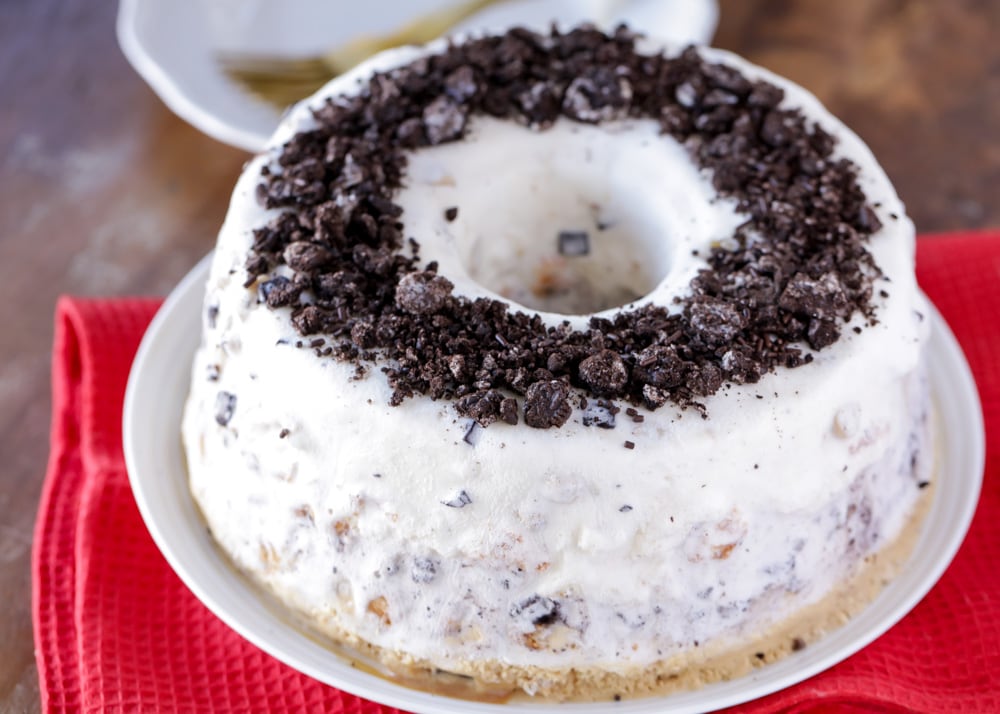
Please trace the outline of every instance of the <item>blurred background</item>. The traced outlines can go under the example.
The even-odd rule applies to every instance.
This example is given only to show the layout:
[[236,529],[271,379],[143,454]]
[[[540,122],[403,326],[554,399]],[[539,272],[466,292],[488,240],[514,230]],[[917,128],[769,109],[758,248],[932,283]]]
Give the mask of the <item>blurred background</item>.
[[[128,62],[116,39],[117,4],[108,0],[1,0],[0,5],[0,328],[0,603],[0,711],[33,711],[39,707],[30,620],[30,554],[32,529],[48,451],[52,317],[57,295],[164,295],[213,246],[233,184],[249,154],[212,138],[174,114]],[[718,0],[718,23],[712,44],[735,52],[806,87],[869,143],[896,186],[921,234],[1000,225],[1000,3],[995,0],[872,0],[833,3],[825,0]],[[160,33],[165,47],[184,50],[194,38],[195,29],[169,26]],[[243,4],[219,1],[222,17],[236,18]],[[242,134],[244,146],[256,140],[252,132]],[[213,135],[226,135],[225,126],[215,125]]]

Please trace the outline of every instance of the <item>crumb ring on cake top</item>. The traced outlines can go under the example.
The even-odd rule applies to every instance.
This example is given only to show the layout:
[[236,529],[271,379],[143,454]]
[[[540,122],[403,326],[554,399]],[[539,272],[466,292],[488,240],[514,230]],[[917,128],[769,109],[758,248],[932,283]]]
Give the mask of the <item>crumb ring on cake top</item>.
[[[327,337],[315,350],[336,359],[379,363],[393,388],[394,405],[417,393],[455,401],[458,410],[485,425],[500,418],[502,400],[521,397],[529,426],[559,426],[573,387],[585,395],[657,408],[670,401],[685,407],[716,392],[725,382],[752,383],[776,367],[796,367],[812,360],[809,348],[822,349],[838,339],[842,325],[859,312],[873,319],[872,280],[879,273],[865,242],[881,225],[858,184],[855,164],[833,156],[836,140],[795,108],[782,108],[783,90],[765,81],[750,81],[733,68],[704,61],[692,47],[675,57],[638,52],[634,35],[621,29],[611,37],[591,28],[543,36],[520,30],[448,46],[446,50],[369,77],[355,96],[333,96],[314,112],[316,126],[295,135],[263,170],[257,200],[281,214],[256,230],[245,268],[270,308],[291,307],[291,320],[300,335]],[[587,330],[552,324],[499,300],[471,299],[455,293],[448,275],[437,274],[437,263],[420,264],[420,236],[408,237],[402,209],[394,199],[405,182],[408,157],[414,150],[461,141],[480,115],[520,123],[542,133],[559,120],[598,125],[626,118],[656,119],[666,140],[682,143],[695,166],[708,173],[719,196],[732,199],[745,219],[727,244],[714,246],[676,306],[650,304],[590,318]],[[545,391],[552,409],[531,396]]]

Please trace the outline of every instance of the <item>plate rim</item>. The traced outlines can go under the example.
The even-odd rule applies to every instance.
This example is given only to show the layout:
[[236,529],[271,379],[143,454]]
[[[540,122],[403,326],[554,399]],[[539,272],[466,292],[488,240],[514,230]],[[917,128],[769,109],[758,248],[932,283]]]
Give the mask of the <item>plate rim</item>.
[[[919,566],[923,573],[917,585],[894,599],[890,613],[837,647],[835,641],[894,592],[892,583],[848,623],[825,636],[808,649],[736,679],[688,692],[622,701],[615,706],[618,712],[696,712],[736,705],[785,689],[828,669],[866,647],[906,616],[933,588],[954,559],[969,530],[981,492],[985,462],[985,435],[981,402],[970,367],[952,331],[930,300],[924,297],[932,330],[927,355],[952,369],[947,377],[930,373],[939,430],[943,441],[941,468],[956,458],[962,458],[966,477],[956,479],[965,490],[956,496],[958,511],[950,516],[951,527],[936,548],[937,556],[929,565],[920,563],[912,553],[894,582]],[[248,625],[215,594],[219,582],[207,583],[194,574],[177,551],[177,538],[154,503],[147,487],[140,453],[142,426],[137,420],[148,388],[145,381],[159,344],[168,339],[174,326],[196,319],[200,336],[202,298],[213,253],[209,253],[185,276],[160,307],[141,340],[128,377],[123,408],[122,435],[127,474],[142,520],[162,555],[187,588],[221,621],[260,649],[298,671],[325,684],[377,702],[418,712],[546,712],[561,711],[576,714],[604,711],[609,703],[514,702],[501,705],[475,702],[415,690],[352,667],[333,647],[325,647],[294,626],[293,639],[304,638],[327,653],[339,664],[332,671],[320,670],[274,640],[273,627],[290,628],[265,601],[267,594],[231,567],[231,571],[273,620],[259,627]],[[939,474],[915,550],[928,538],[934,516],[948,497]],[[172,370],[190,380],[190,360],[175,359]],[[194,505],[184,476],[179,491]],[[939,399],[942,379],[949,387],[949,400]],[[192,302],[200,306],[194,317],[182,311]],[[956,441],[962,441],[962,455],[957,457]],[[187,391],[175,396],[182,404]],[[224,557],[213,548],[214,557]]]

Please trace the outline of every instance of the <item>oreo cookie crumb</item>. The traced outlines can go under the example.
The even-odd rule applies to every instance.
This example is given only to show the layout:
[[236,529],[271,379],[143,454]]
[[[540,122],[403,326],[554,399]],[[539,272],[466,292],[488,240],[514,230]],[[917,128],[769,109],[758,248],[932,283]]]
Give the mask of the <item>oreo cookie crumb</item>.
[[546,429],[553,426],[560,427],[568,420],[572,412],[572,407],[569,401],[569,389],[565,383],[557,380],[547,380],[533,383],[528,387],[524,402],[524,420],[527,425],[536,428]]
[[485,390],[459,398],[455,404],[456,410],[462,415],[474,419],[481,427],[487,427],[501,417],[501,411],[505,397],[497,390]]
[[444,215],[445,219],[449,222],[453,222],[457,218],[458,214],[458,207],[450,207],[445,210]]
[[[466,42],[362,81],[358,95],[335,97],[313,110],[317,125],[290,138],[262,172],[257,199],[278,215],[255,230],[246,263],[247,284],[270,309],[288,308],[294,328],[302,337],[326,336],[321,357],[354,362],[377,362],[389,380],[393,406],[418,395],[450,400],[484,426],[499,420],[515,425],[520,398],[529,427],[560,427],[572,414],[571,393],[622,401],[655,410],[669,403],[706,413],[700,401],[728,383],[754,383],[771,370],[802,366],[840,337],[841,326],[857,314],[874,325],[873,282],[880,274],[865,244],[882,223],[859,187],[857,166],[834,155],[835,138],[794,108],[781,108],[784,91],[766,82],[750,80],[733,68],[705,61],[693,47],[675,56],[639,53],[633,35],[623,28],[609,34],[585,27],[541,36],[522,29]],[[625,117],[655,119],[667,138],[681,143],[721,197],[732,199],[745,220],[732,236],[702,256],[706,262],[674,309],[649,304],[592,320],[583,330],[548,325],[536,315],[513,311],[499,300],[461,298],[434,263],[421,265],[417,241],[404,238],[405,218],[395,196],[405,183],[407,152],[462,139],[477,116],[491,116],[542,131],[561,117],[592,124]],[[584,248],[578,231],[563,231],[558,250],[567,256]],[[500,394],[487,399],[461,400],[483,392]]]
[[628,370],[622,358],[617,352],[605,349],[584,359],[580,364],[579,371],[579,378],[589,389],[591,393],[602,396],[613,396],[621,393],[622,388],[627,384],[629,375]]
[[570,257],[576,257],[585,256],[590,253],[590,247],[589,234],[584,231],[560,231],[558,234],[558,254]]
[[269,307],[274,308],[287,306],[293,304],[301,292],[302,287],[296,285],[285,276],[277,276],[274,278],[264,282],[260,285],[260,293],[263,299]]
[[226,426],[232,418],[236,407],[237,401],[236,395],[225,391],[221,391],[217,394],[215,406],[215,421],[221,426]]
[[624,443],[624,447],[627,449],[632,450],[635,448],[635,443],[627,439]]
[[429,315],[444,309],[454,285],[448,279],[427,271],[406,274],[401,277],[395,291],[395,301],[397,306],[405,312],[415,315]]
[[463,436],[463,441],[470,446],[475,446],[478,442],[480,436],[479,431],[482,427],[474,420],[469,423],[469,425]]
[[219,310],[218,305],[209,305],[206,310],[206,322],[208,327],[212,329],[216,327]]
[[516,399],[512,398],[506,398],[501,401],[499,414],[502,421],[510,425],[517,425],[519,420],[518,413],[518,405]]
[[544,626],[554,624],[560,617],[560,607],[559,602],[553,599],[539,595],[533,595],[511,606],[510,615],[516,618],[522,618],[537,626]]
[[415,583],[424,584],[432,582],[435,578],[437,574],[438,563],[431,558],[419,557],[414,559],[411,569],[411,578]]

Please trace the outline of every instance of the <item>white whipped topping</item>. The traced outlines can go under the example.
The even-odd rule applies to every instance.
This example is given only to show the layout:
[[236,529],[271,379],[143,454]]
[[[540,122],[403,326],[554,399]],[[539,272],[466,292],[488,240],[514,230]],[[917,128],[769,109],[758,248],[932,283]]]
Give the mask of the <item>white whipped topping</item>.
[[[467,659],[554,666],[645,664],[714,637],[750,632],[825,594],[856,560],[842,556],[853,538],[857,560],[898,533],[917,495],[911,459],[926,443],[927,396],[919,361],[927,330],[913,273],[914,230],[887,178],[863,143],[800,88],[723,52],[704,50],[704,55],[784,88],[786,106],[797,106],[839,140],[836,152],[859,165],[861,184],[884,226],[869,246],[885,277],[875,283],[878,324],[854,334],[860,316],[808,366],[767,375],[755,385],[730,385],[703,401],[709,417],[665,406],[636,423],[620,412],[615,429],[584,427],[580,409],[561,429],[540,430],[497,423],[484,430],[457,415],[452,404],[419,397],[388,407],[391,391],[377,366],[356,380],[353,366],[298,349],[287,309],[269,310],[243,284],[252,231],[277,214],[259,207],[253,195],[268,153],[251,161],[237,184],[207,286],[206,305],[218,310],[199,351],[183,427],[193,492],[216,538],[239,566],[319,621],[328,619],[370,641],[459,671]],[[407,233],[421,241],[421,261],[437,260],[460,294],[496,296],[512,281],[502,241],[530,252],[532,243],[505,229],[505,222],[531,233],[558,228],[582,215],[558,188],[521,185],[513,172],[540,151],[543,160],[526,170],[526,180],[578,175],[569,183],[612,213],[634,223],[655,287],[637,302],[669,304],[701,266],[711,244],[740,220],[669,137],[659,137],[646,121],[596,129],[562,122],[542,134],[476,117],[470,142],[416,151],[400,201]],[[353,92],[364,77],[443,46],[387,52],[324,88],[322,96]],[[275,147],[314,122],[306,104],[288,116],[271,143]],[[552,190],[555,216],[533,204],[522,216],[506,199]],[[231,421],[221,426],[214,417],[220,391],[236,397]],[[551,599],[559,602],[558,626],[536,628]],[[669,245],[650,245],[651,228],[662,222]],[[549,644],[537,649],[524,646],[524,636],[533,633]],[[662,181],[660,198],[642,184]],[[602,172],[614,178],[604,190],[596,179]],[[553,312],[542,316],[553,324],[568,318]],[[454,222],[443,214],[452,205],[460,209]]]

